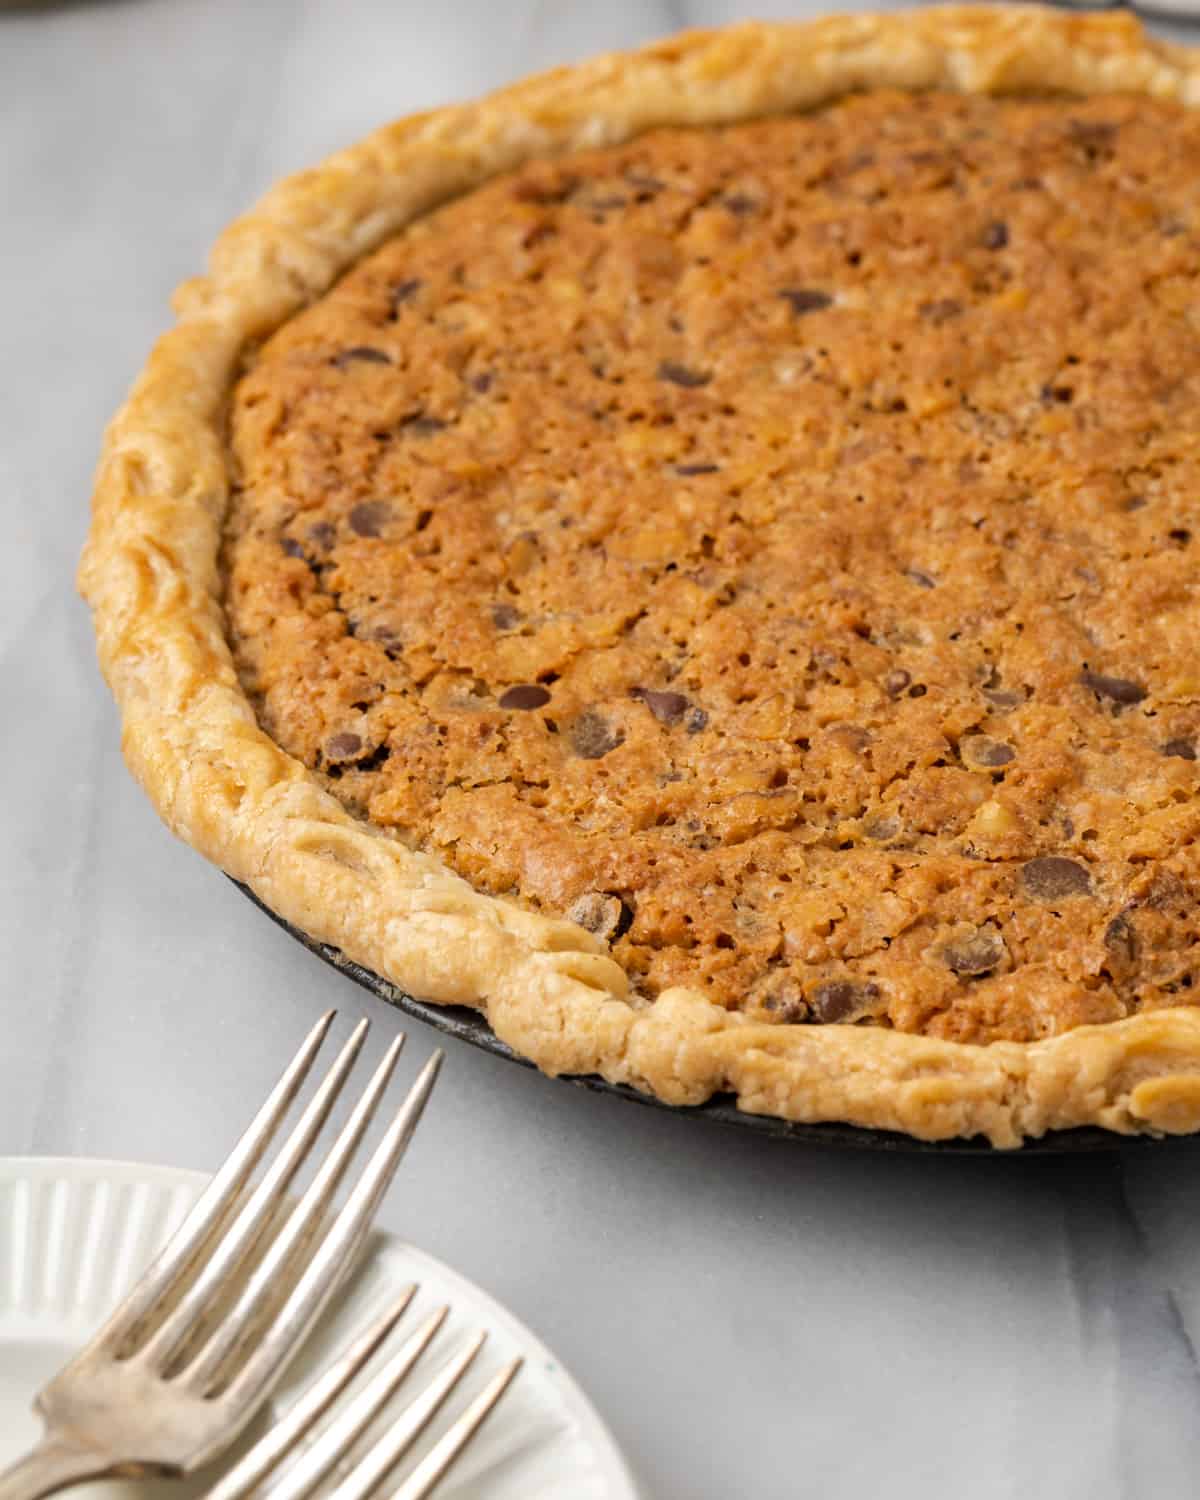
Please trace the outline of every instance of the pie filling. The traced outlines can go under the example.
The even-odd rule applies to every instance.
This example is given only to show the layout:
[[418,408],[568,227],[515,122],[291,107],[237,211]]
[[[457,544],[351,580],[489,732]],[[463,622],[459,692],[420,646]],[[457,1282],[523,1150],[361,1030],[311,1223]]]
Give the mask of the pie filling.
[[961,1041],[1025,1040],[1198,999],[1200,677],[1195,581],[1200,523],[1200,115],[1148,98],[1004,99],[875,91],[799,116],[708,130],[663,130],[622,146],[528,166],[446,206],[386,244],[252,355],[230,406],[233,495],[224,553],[228,623],[240,675],[266,730],[360,817],[439,857],[476,887],[579,922],[605,938],[643,996],[684,984],[761,1021],[879,1025]]

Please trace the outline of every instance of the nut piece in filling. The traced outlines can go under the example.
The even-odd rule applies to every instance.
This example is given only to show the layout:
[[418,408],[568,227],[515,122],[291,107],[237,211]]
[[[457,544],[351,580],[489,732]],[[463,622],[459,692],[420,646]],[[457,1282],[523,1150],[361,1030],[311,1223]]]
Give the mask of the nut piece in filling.
[[238,483],[225,543],[228,618],[239,671],[265,728],[357,814],[438,856],[480,888],[577,921],[606,940],[646,997],[681,983],[764,1022],[885,1026],[963,1041],[1029,1040],[1148,1008],[1191,1003],[1196,962],[1199,688],[1194,603],[1200,486],[1198,293],[1200,117],[1145,98],[1005,99],[873,92],[804,115],[707,131],[661,130],[622,147],[529,166],[450,204],[388,243],[260,348],[231,403],[231,456]]

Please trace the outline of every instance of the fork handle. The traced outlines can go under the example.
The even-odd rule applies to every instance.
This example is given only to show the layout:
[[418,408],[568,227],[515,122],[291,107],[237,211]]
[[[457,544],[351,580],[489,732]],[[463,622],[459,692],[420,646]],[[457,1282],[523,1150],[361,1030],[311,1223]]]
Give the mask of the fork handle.
[[79,1482],[105,1476],[113,1471],[113,1463],[95,1450],[84,1449],[52,1433],[46,1436],[27,1454],[10,1467],[0,1472],[0,1500],[36,1500]]

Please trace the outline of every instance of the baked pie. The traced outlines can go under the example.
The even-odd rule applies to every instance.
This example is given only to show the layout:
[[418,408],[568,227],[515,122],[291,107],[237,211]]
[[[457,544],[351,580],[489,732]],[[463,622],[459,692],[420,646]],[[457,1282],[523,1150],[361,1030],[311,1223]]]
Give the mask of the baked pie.
[[597,1073],[686,1106],[730,1090],[743,1109],[801,1121],[840,1120],[935,1138],[982,1133],[998,1146],[1085,1122],[1119,1131],[1182,1132],[1200,1127],[1197,558],[1200,544],[1200,59],[1146,38],[1132,19],[975,7],[696,33],[533,79],[481,101],[402,121],[278,187],[223,236],[107,436],[82,576],[133,768],[171,827],[293,923],[424,999],[479,1007],[502,1039],[551,1073]]

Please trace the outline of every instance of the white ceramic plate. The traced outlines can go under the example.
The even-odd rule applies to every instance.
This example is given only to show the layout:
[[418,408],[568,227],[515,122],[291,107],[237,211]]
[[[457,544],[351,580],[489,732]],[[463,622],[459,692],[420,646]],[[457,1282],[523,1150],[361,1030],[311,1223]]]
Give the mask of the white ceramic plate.
[[[30,1410],[31,1395],[97,1327],[199,1195],[207,1180],[202,1174],[160,1167],[70,1159],[0,1158],[0,1463],[17,1456],[37,1438],[40,1427]],[[517,1380],[438,1492],[438,1500],[637,1500],[637,1491],[615,1444],[587,1399],[542,1343],[490,1297],[443,1264],[390,1236],[377,1235],[348,1294],[331,1310],[273,1399],[274,1410],[283,1410],[306,1381],[368,1318],[411,1281],[420,1287],[412,1305],[384,1348],[391,1349],[435,1304],[449,1303],[451,1315],[411,1379],[428,1378],[477,1328],[489,1330],[488,1343],[452,1406],[477,1389],[500,1365],[520,1353],[526,1362]],[[182,1487],[178,1482],[136,1486],[139,1497],[202,1495],[220,1471],[215,1469]],[[80,1490],[113,1498],[136,1487],[109,1483]],[[448,1411],[429,1438],[453,1417]]]

